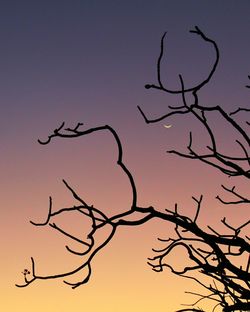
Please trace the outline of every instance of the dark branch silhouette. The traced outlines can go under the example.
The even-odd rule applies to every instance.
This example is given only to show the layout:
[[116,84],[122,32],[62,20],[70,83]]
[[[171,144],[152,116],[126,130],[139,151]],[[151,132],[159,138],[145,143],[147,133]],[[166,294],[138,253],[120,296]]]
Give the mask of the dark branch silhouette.
[[[147,259],[149,266],[156,272],[160,272],[167,268],[173,273],[181,277],[193,280],[204,288],[207,293],[203,294],[187,292],[199,298],[194,303],[178,311],[204,311],[198,306],[201,301],[209,300],[215,303],[213,311],[219,306],[225,312],[250,310],[250,238],[244,234],[249,227],[250,219],[234,227],[226,217],[222,218],[220,230],[208,225],[206,229],[199,226],[199,217],[202,206],[203,194],[198,198],[192,197],[196,210],[193,218],[179,213],[177,203],[172,210],[167,209],[163,212],[152,206],[146,207],[139,206],[137,202],[137,191],[133,174],[123,162],[123,151],[121,142],[117,133],[111,126],[107,125],[82,130],[83,123],[79,123],[73,128],[65,128],[64,122],[44,141],[39,140],[40,144],[46,145],[54,139],[61,138],[67,139],[80,137],[101,131],[108,131],[114,139],[117,149],[117,164],[127,178],[131,188],[131,206],[125,212],[111,216],[105,215],[102,210],[86,203],[64,179],[63,183],[78,204],[74,206],[53,211],[53,203],[50,196],[48,214],[44,222],[39,223],[31,221],[34,226],[49,226],[80,245],[78,250],[74,250],[69,246],[65,246],[69,252],[82,258],[82,264],[70,271],[54,275],[38,275],[35,262],[31,257],[31,270],[26,269],[22,272],[24,276],[24,283],[17,287],[25,287],[38,280],[46,279],[67,278],[80,271],[86,272],[82,280],[75,282],[63,281],[74,289],[89,281],[92,271],[92,258],[110,242],[119,226],[136,226],[141,225],[153,219],[160,219],[175,225],[175,237],[158,238],[162,248],[152,248],[153,256]],[[216,43],[205,35],[196,27],[190,32],[198,35],[205,41],[212,45],[216,55],[214,65],[206,78],[194,87],[186,88],[182,77],[180,74],[180,90],[171,90],[163,85],[161,77],[161,64],[164,53],[165,32],[161,40],[160,53],[157,63],[157,76],[158,84],[146,84],[146,89],[154,89],[181,96],[183,104],[175,107],[169,106],[169,111],[155,119],[149,119],[140,107],[137,107],[146,123],[155,123],[174,115],[185,115],[190,114],[195,117],[206,131],[210,140],[206,153],[201,154],[193,148],[193,133],[189,132],[189,140],[186,154],[172,149],[169,153],[194,160],[198,160],[230,177],[236,177],[240,176],[246,179],[250,178],[250,165],[249,151],[250,139],[244,126],[235,121],[232,117],[242,112],[250,112],[248,108],[240,108],[228,113],[219,105],[207,107],[199,104],[199,91],[211,80],[219,61],[219,50]],[[235,130],[240,138],[235,141],[242,156],[229,155],[222,152],[223,148],[219,142],[207,116],[212,112],[218,113],[230,127]],[[91,224],[88,234],[85,238],[76,237],[53,222],[54,215],[77,212],[80,216],[89,220]],[[235,200],[224,200],[220,195],[215,196],[219,202],[228,205],[249,204],[250,199],[235,187],[229,187],[222,185],[223,190],[235,198]],[[167,257],[177,248],[181,248],[186,252],[187,261],[180,270],[169,263]],[[102,242],[97,243],[96,233],[107,228],[107,233]],[[193,96],[193,102],[188,104],[186,96],[190,92]],[[199,278],[200,274],[207,277],[207,282],[203,282]]]

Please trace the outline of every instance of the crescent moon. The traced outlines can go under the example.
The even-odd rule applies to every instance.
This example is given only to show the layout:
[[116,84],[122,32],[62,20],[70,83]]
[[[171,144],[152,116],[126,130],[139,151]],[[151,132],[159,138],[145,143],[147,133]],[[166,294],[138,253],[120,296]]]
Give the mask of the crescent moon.
[[171,123],[170,125],[164,125],[164,127],[168,129],[172,127]]

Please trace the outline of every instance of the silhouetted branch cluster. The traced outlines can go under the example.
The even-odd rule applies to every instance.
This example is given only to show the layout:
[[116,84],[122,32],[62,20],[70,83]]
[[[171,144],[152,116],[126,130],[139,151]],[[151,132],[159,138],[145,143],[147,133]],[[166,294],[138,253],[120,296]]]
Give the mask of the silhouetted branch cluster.
[[[248,300],[250,299],[250,285],[249,256],[245,261],[245,265],[241,267],[234,260],[240,256],[250,254],[250,249],[249,238],[240,236],[241,230],[250,223],[249,221],[236,228],[227,223],[226,218],[224,218],[220,221],[233,233],[228,235],[221,234],[209,225],[208,228],[211,233],[201,229],[197,223],[197,219],[199,215],[202,197],[198,200],[193,198],[197,204],[197,213],[193,220],[188,217],[179,214],[177,210],[177,205],[174,212],[166,210],[175,217],[175,228],[176,238],[157,239],[165,245],[162,249],[153,249],[155,256],[149,259],[149,264],[155,272],[161,272],[165,267],[170,269],[172,273],[186,278],[193,279],[209,291],[208,295],[195,294],[201,298],[192,305],[192,307],[204,299],[209,299],[216,302],[224,308],[224,311],[231,311],[233,305],[237,305],[241,304],[243,311],[245,306],[249,308]],[[186,252],[192,264],[188,265],[184,265],[182,269],[178,270],[173,266],[168,263],[167,257],[174,249],[182,247]],[[194,272],[199,272],[209,277],[210,284],[204,284],[196,275],[189,275]]]
[[[188,229],[188,234],[193,234],[194,238],[187,237],[183,235],[183,231],[180,231],[178,223],[176,223],[176,229],[177,238],[173,239],[169,238],[167,246],[160,250],[153,250],[158,254],[149,262],[155,271],[162,271],[165,266],[171,269],[173,273],[183,276],[188,272],[193,271],[199,271],[219,282],[223,287],[219,289],[217,284],[207,286],[201,283],[198,279],[194,278],[198,283],[203,285],[209,292],[208,296],[199,295],[200,299],[195,304],[204,299],[211,299],[216,301],[223,307],[225,311],[250,310],[249,295],[250,276],[249,273],[250,252],[249,245],[249,237],[246,236],[243,238],[239,236],[241,229],[249,225],[250,220],[235,228],[227,223],[226,218],[223,218],[222,222],[226,227],[232,231],[232,235],[222,235],[209,226],[214,236],[213,238],[206,234],[202,236],[196,230],[196,222],[194,221],[191,229]],[[174,149],[167,152],[189,159],[197,159],[219,170],[224,174],[230,177],[242,176],[246,178],[250,178],[250,162],[249,153],[250,139],[246,130],[230,116],[243,112],[249,112],[250,109],[240,107],[236,110],[228,113],[219,105],[213,106],[205,106],[199,104],[199,92],[211,79],[216,69],[219,59],[219,50],[216,43],[201,32],[202,31],[197,27],[190,32],[200,36],[204,40],[212,45],[215,51],[215,61],[207,78],[197,85],[190,88],[185,87],[182,75],[179,75],[180,83],[180,90],[171,90],[165,87],[162,82],[161,73],[161,65],[164,49],[164,41],[166,33],[162,36],[160,54],[157,63],[157,73],[158,85],[150,84],[145,85],[146,89],[157,89],[164,92],[172,94],[180,94],[182,98],[182,106],[169,106],[169,112],[155,119],[149,119],[139,106],[137,106],[146,123],[155,123],[174,115],[185,115],[190,114],[196,118],[205,129],[210,139],[210,145],[207,145],[207,153],[202,154],[196,151],[193,147],[193,135],[191,131],[189,134],[189,142],[187,146],[188,153],[183,153]],[[217,112],[223,119],[238,135],[241,139],[235,141],[239,147],[242,155],[238,157],[222,153],[217,141],[216,136],[211,126],[207,115],[212,112]],[[170,265],[164,262],[165,257],[177,246],[181,246],[186,249],[190,259],[194,262],[193,266],[187,266],[181,271],[177,271]],[[219,195],[216,197],[222,204],[248,204],[250,200],[237,191],[235,185],[231,188],[222,185],[223,189],[234,196],[235,200],[229,201],[222,199]],[[245,268],[239,267],[232,262],[228,257],[239,257],[245,253],[248,255]],[[188,103],[186,95],[189,93],[194,97],[192,102]],[[205,248],[195,247],[194,243],[199,243],[205,244]],[[195,199],[198,205],[197,217],[199,212],[201,200],[199,202]],[[245,123],[249,126],[249,121]],[[176,211],[175,216],[179,216]]]
[[[225,218],[221,219],[222,227],[220,231],[210,226],[204,229],[198,223],[203,197],[192,197],[196,207],[196,212],[193,218],[180,214],[177,203],[172,211],[167,209],[163,212],[154,207],[142,207],[138,205],[136,185],[132,174],[123,161],[123,151],[121,142],[117,133],[111,126],[107,125],[81,130],[83,125],[79,123],[73,128],[66,128],[63,123],[44,141],[39,140],[39,144],[48,144],[54,138],[75,138],[101,131],[108,131],[114,139],[117,149],[117,164],[127,178],[131,188],[131,205],[127,211],[110,217],[104,214],[101,210],[85,202],[64,179],[63,182],[78,204],[74,206],[53,211],[52,198],[49,198],[49,211],[45,222],[41,223],[30,222],[36,226],[49,226],[73,241],[79,243],[81,251],[75,250],[67,245],[66,248],[69,252],[82,258],[82,264],[71,271],[53,275],[42,276],[37,274],[33,257],[31,272],[27,268],[23,272],[25,282],[17,287],[25,287],[37,280],[44,279],[66,278],[82,270],[86,271],[85,277],[80,281],[72,283],[67,281],[64,282],[74,288],[88,282],[91,275],[92,260],[96,254],[106,246],[111,240],[119,226],[136,226],[141,225],[153,219],[160,219],[175,225],[175,236],[166,239],[158,238],[162,247],[158,249],[153,248],[154,255],[149,259],[148,263],[154,271],[160,272],[167,268],[176,275],[193,280],[206,289],[207,294],[188,292],[198,297],[198,300],[189,307],[178,311],[203,311],[197,306],[201,301],[210,300],[214,302],[214,311],[219,305],[225,312],[250,310],[250,238],[245,233],[250,224],[250,219],[235,227]],[[190,32],[199,36],[213,47],[215,51],[215,61],[207,78],[193,87],[186,87],[180,74],[180,88],[176,90],[171,90],[164,86],[161,76],[161,64],[164,52],[164,41],[167,33],[162,36],[160,52],[157,63],[157,74],[158,84],[146,84],[146,89],[156,89],[168,93],[180,95],[182,100],[182,106],[169,106],[166,114],[155,119],[149,119],[140,107],[138,108],[146,123],[155,123],[174,115],[185,115],[190,114],[195,117],[206,131],[210,140],[206,153],[198,153],[193,146],[193,135],[190,131],[186,154],[172,149],[168,152],[185,158],[198,160],[218,170],[229,177],[237,177],[250,178],[250,165],[249,151],[250,139],[246,129],[231,117],[242,112],[250,112],[248,108],[239,108],[232,112],[227,113],[221,106],[203,106],[199,104],[199,91],[211,80],[219,61],[219,50],[216,43],[201,32],[200,28],[196,27]],[[231,128],[235,130],[240,138],[236,141],[242,156],[229,155],[221,151],[216,135],[209,122],[208,113],[217,112]],[[53,218],[59,214],[70,213],[75,212],[90,221],[91,225],[88,235],[84,238],[75,236],[53,222]],[[226,200],[217,195],[218,201],[224,204],[249,204],[250,199],[235,188],[222,185],[223,190],[235,198],[234,200]],[[167,260],[169,255],[180,248],[187,254],[187,260],[179,270]],[[108,233],[101,243],[96,240],[97,233],[105,228],[109,229]],[[189,104],[185,96],[189,93],[193,95],[193,102]],[[199,274],[205,277],[207,282],[201,281]],[[226,234],[220,233],[224,229]],[[248,127],[248,121],[244,127]]]
[[[149,89],[153,88],[167,93],[180,94],[182,98],[183,105],[179,106],[168,106],[169,112],[155,119],[149,119],[140,107],[138,105],[138,108],[146,123],[155,123],[174,115],[181,114],[191,114],[202,124],[209,136],[210,140],[210,144],[207,148],[208,152],[202,155],[195,151],[193,147],[193,135],[190,131],[189,138],[189,142],[187,146],[188,153],[183,153],[173,150],[167,152],[191,159],[198,159],[203,162],[216,168],[229,176],[242,176],[250,178],[250,169],[249,171],[250,158],[248,154],[250,143],[250,138],[244,129],[233,119],[230,116],[241,111],[250,111],[250,109],[243,108],[239,108],[235,111],[227,114],[224,109],[219,105],[213,106],[203,106],[199,104],[199,98],[198,93],[210,80],[216,69],[219,59],[219,50],[216,43],[212,40],[208,38],[197,27],[191,32],[201,36],[206,41],[212,44],[215,50],[216,58],[211,71],[207,78],[196,86],[189,88],[185,88],[185,87],[182,75],[179,75],[180,83],[180,89],[176,90],[171,90],[163,86],[161,75],[161,63],[163,54],[165,33],[163,36],[161,43],[161,50],[157,65],[158,85],[150,84],[145,85],[145,88]],[[216,112],[238,133],[242,140],[243,141],[236,140],[236,142],[239,146],[243,155],[240,157],[222,154],[219,150],[215,135],[208,121],[207,116],[209,112]],[[188,103],[185,95],[189,93],[193,95],[193,103]],[[239,163],[246,163],[247,169],[243,168]]]
[[[216,284],[208,286],[201,284],[210,291],[208,296],[200,295],[200,299],[195,304],[204,299],[207,298],[217,301],[223,307],[225,311],[250,310],[249,295],[249,284],[250,280],[249,269],[250,254],[249,251],[249,237],[239,237],[241,229],[249,225],[250,220],[235,228],[227,223],[226,218],[221,221],[234,234],[228,235],[222,235],[210,227],[208,228],[215,234],[210,244],[210,237],[205,235],[201,237],[195,231],[195,227],[187,232],[195,235],[193,239],[185,237],[176,223],[176,230],[177,238],[167,240],[168,244],[164,249],[154,251],[159,254],[152,258],[150,264],[154,270],[161,271],[165,265],[170,268],[173,273],[183,276],[186,272],[197,270],[208,276],[212,277],[214,281],[219,281],[223,288],[219,290]],[[204,35],[198,27],[190,32],[200,36],[204,40],[212,45],[215,51],[215,61],[207,78],[197,85],[190,88],[185,87],[182,75],[179,75],[180,83],[180,90],[170,90],[163,85],[161,75],[161,65],[164,49],[164,44],[165,34],[162,36],[160,54],[157,62],[157,73],[158,85],[148,84],[144,87],[148,89],[153,88],[168,93],[180,94],[182,98],[182,106],[169,106],[169,112],[155,119],[149,119],[140,107],[138,108],[146,123],[155,123],[174,115],[183,115],[190,114],[196,118],[205,129],[210,139],[210,145],[207,145],[207,153],[202,154],[196,151],[193,147],[193,135],[191,131],[189,134],[189,142],[187,146],[188,154],[173,150],[167,152],[189,159],[197,159],[204,163],[217,169],[230,177],[241,176],[246,178],[250,178],[250,162],[249,153],[250,139],[246,129],[230,117],[241,112],[249,112],[250,109],[240,107],[234,111],[227,113],[220,105],[212,106],[199,105],[199,92],[211,79],[215,71],[219,61],[219,51],[216,42]],[[242,155],[238,157],[222,153],[217,141],[216,136],[209,122],[208,114],[215,111],[238,135],[241,139],[235,141],[239,147]],[[188,253],[189,257],[195,264],[190,267],[186,267],[181,271],[177,271],[171,266],[164,262],[165,257],[177,246],[181,246],[185,248]],[[222,185],[223,189],[234,196],[235,200],[229,201],[222,199],[219,195],[216,197],[222,204],[248,204],[250,200],[237,191],[235,185],[231,188]],[[248,255],[245,268],[239,267],[231,262],[227,257],[238,257],[245,253]],[[205,244],[206,248],[202,249],[193,245],[198,242]],[[188,103],[186,95],[189,93],[194,97],[192,102]],[[198,204],[198,212],[200,207],[200,201],[196,200]],[[210,261],[216,263],[215,267]],[[231,249],[236,247],[237,251]],[[195,278],[196,282],[201,282]],[[248,120],[245,124],[249,125]]]

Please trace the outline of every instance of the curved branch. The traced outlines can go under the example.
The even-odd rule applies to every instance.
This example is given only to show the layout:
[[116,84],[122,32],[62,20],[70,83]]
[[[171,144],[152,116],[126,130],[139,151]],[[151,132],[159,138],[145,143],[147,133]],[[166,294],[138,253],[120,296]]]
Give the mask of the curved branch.
[[208,38],[196,25],[194,30],[190,30],[190,33],[193,33],[198,35],[199,36],[205,41],[209,43],[214,47],[216,55],[215,61],[209,74],[206,79],[205,79],[201,82],[195,86],[193,87],[182,90],[180,89],[176,90],[172,90],[165,87],[163,85],[161,81],[161,62],[163,54],[164,44],[164,40],[166,33],[164,33],[161,39],[161,48],[157,63],[157,74],[159,86],[152,84],[146,84],[145,87],[147,89],[151,89],[151,88],[160,90],[172,94],[178,94],[190,92],[196,92],[209,82],[215,71],[217,67],[219,60],[219,50],[217,45],[215,41],[211,39]]
[[45,222],[41,223],[36,223],[32,221],[30,221],[30,223],[36,226],[44,226],[48,224],[49,223],[52,211],[52,199],[53,198],[49,197],[49,209],[47,218]]
[[87,135],[96,132],[101,131],[105,131],[105,130],[110,132],[115,140],[118,150],[117,165],[121,167],[122,170],[128,178],[132,189],[132,202],[131,209],[134,209],[137,205],[137,192],[135,183],[133,177],[131,173],[125,165],[123,161],[123,151],[121,142],[118,135],[114,129],[111,126],[107,125],[91,128],[84,131],[80,131],[79,128],[84,124],[82,123],[78,123],[75,128],[65,128],[66,133],[62,133],[61,130],[63,130],[64,126],[64,121],[59,128],[55,129],[53,134],[49,135],[47,140],[44,141],[38,140],[39,143],[45,145],[49,143],[54,137],[67,138],[74,138]]

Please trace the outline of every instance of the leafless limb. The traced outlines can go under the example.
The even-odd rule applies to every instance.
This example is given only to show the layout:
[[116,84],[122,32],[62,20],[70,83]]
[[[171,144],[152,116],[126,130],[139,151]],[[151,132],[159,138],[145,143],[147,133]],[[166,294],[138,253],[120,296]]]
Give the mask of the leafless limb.
[[[81,123],[78,123],[75,128],[64,128],[65,123],[64,122],[58,127],[60,128],[55,129],[53,133],[49,135],[47,140],[43,141],[42,140],[38,140],[39,143],[45,145],[49,143],[54,137],[67,138],[76,138],[82,136],[83,136],[96,132],[103,131],[107,131],[111,133],[114,139],[118,149],[117,165],[120,166],[125,175],[128,177],[132,190],[132,203],[131,208],[132,210],[135,206],[136,208],[137,199],[137,195],[135,183],[133,178],[130,172],[127,168],[123,162],[123,152],[121,143],[119,137],[116,132],[111,126],[107,125],[92,128],[82,131],[78,129],[85,124]],[[63,132],[60,130],[64,130]]]
[[[117,133],[111,126],[107,125],[82,130],[83,123],[79,123],[73,128],[65,128],[63,123],[44,141],[39,140],[40,144],[46,145],[56,138],[64,138],[68,139],[82,137],[93,133],[107,131],[111,134],[117,147],[117,164],[127,178],[130,186],[132,195],[131,204],[127,211],[119,214],[108,216],[100,209],[88,203],[80,197],[69,183],[63,180],[64,185],[76,201],[77,205],[53,211],[52,197],[49,197],[48,215],[42,223],[31,221],[34,226],[49,226],[72,241],[79,244],[81,251],[65,246],[69,252],[82,258],[81,265],[69,271],[53,275],[41,275],[37,273],[35,262],[31,257],[31,270],[25,269],[22,273],[25,281],[17,287],[25,287],[38,280],[68,278],[80,271],[84,271],[85,275],[83,279],[77,282],[63,281],[74,289],[89,281],[92,271],[92,260],[112,239],[118,227],[124,226],[128,227],[142,225],[153,219],[157,219],[171,223],[175,225],[175,236],[166,238],[157,238],[162,247],[152,249],[154,255],[147,260],[149,265],[155,272],[160,272],[167,268],[173,273],[183,278],[193,280],[205,289],[209,294],[190,293],[200,298],[188,308],[179,310],[179,312],[192,311],[203,311],[196,305],[205,300],[212,300],[215,304],[213,311],[220,306],[223,312],[250,311],[250,237],[242,234],[242,229],[247,230],[250,225],[250,220],[236,226],[223,217],[221,221],[222,227],[230,234],[224,234],[210,225],[204,230],[198,223],[203,197],[197,198],[192,196],[196,209],[193,217],[180,214],[176,203],[173,210],[167,209],[163,212],[152,206],[146,207],[137,206],[137,189],[133,175],[123,161],[123,151],[121,142]],[[179,106],[169,106],[169,112],[153,120],[149,119],[140,107],[138,108],[146,123],[155,123],[174,115],[181,115],[192,114],[206,130],[210,139],[210,143],[207,147],[207,153],[201,154],[195,151],[193,147],[193,135],[190,131],[186,154],[172,149],[170,153],[190,159],[197,159],[229,176],[239,176],[250,179],[249,158],[249,151],[250,139],[247,133],[231,116],[241,111],[250,111],[242,108],[227,114],[219,105],[208,107],[199,104],[198,92],[210,81],[216,69],[219,59],[219,50],[216,43],[205,35],[199,28],[191,31],[213,46],[216,56],[214,64],[206,79],[193,87],[186,88],[182,76],[179,75],[181,88],[177,90],[170,90],[163,85],[161,77],[161,64],[164,53],[164,41],[166,33],[162,37],[159,57],[157,63],[157,74],[158,84],[149,84],[144,87],[148,89],[155,89],[181,96],[183,105]],[[239,145],[243,156],[226,155],[219,151],[217,139],[207,116],[210,112],[216,112],[237,132],[241,139],[235,142]],[[69,214],[73,211],[87,219],[91,224],[86,237],[76,237],[53,221],[54,217],[61,214]],[[236,190],[235,187],[229,188],[222,185],[223,189],[237,199],[233,201],[226,201],[217,196],[218,200],[224,204],[249,204],[249,199]],[[183,267],[177,269],[175,265],[168,262],[168,257],[173,251],[183,249],[187,257],[187,262],[183,262]],[[102,229],[107,229],[108,234],[104,237],[101,243],[97,243],[96,236]],[[186,101],[186,93],[192,93],[194,102],[190,104]],[[199,274],[207,277],[207,283],[199,280]],[[245,264],[239,266],[239,259]]]
[[243,111],[250,112],[250,109],[246,108],[240,108],[239,106],[239,108],[229,114],[229,115],[233,115],[239,113],[237,112]]
[[216,58],[211,70],[206,79],[205,79],[197,85],[183,90],[182,89],[172,90],[168,88],[164,87],[161,77],[161,62],[163,57],[164,49],[164,41],[166,34],[167,33],[164,33],[161,40],[161,44],[160,53],[157,63],[157,69],[158,85],[152,84],[146,84],[145,87],[147,89],[151,89],[151,88],[163,91],[172,94],[179,94],[196,91],[196,92],[199,90],[209,82],[215,71],[217,67],[219,59],[219,50],[216,43],[212,40],[207,37],[196,25],[194,30],[190,30],[190,33],[193,33],[199,36],[205,41],[209,43],[214,47],[216,54]]
[[227,187],[226,187],[223,185],[221,185],[224,190],[234,195],[238,200],[232,201],[226,201],[222,199],[218,194],[216,197],[217,199],[224,204],[248,204],[250,203],[250,199],[247,198],[241,195],[237,192],[236,192],[235,187],[234,185],[231,189]]

